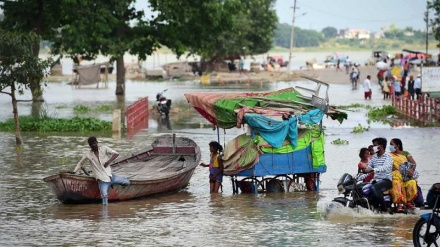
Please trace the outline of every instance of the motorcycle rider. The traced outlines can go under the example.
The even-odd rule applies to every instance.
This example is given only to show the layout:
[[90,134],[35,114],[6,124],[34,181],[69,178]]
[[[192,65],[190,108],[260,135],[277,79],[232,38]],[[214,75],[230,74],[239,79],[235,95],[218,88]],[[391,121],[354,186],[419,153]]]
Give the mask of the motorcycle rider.
[[372,140],[373,148],[375,153],[365,169],[362,172],[367,173],[374,172],[374,176],[371,182],[373,185],[371,190],[372,194],[372,200],[375,205],[380,207],[380,210],[383,212],[387,211],[387,207],[384,202],[383,193],[388,190],[392,188],[392,169],[393,159],[390,154],[385,152],[386,148],[387,142],[386,138],[379,137]]

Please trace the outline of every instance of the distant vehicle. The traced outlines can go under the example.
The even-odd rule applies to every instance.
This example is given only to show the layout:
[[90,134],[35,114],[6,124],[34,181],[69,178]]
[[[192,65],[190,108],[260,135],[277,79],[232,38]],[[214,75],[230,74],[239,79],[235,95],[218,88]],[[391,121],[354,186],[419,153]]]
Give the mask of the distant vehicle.
[[345,62],[347,58],[347,56],[339,52],[337,52],[331,55],[328,55],[324,61],[324,64],[326,68],[334,67],[338,66],[337,65],[338,60],[340,60],[340,65],[341,69],[343,67]]
[[171,99],[167,99],[164,95],[164,93],[168,90],[166,89],[156,94],[156,101],[158,102],[156,107],[159,114],[167,116],[169,115],[169,113],[171,106],[172,102]]
[[389,58],[389,53],[385,51],[372,51],[371,57],[367,60],[366,65],[375,66],[377,62],[382,61]]

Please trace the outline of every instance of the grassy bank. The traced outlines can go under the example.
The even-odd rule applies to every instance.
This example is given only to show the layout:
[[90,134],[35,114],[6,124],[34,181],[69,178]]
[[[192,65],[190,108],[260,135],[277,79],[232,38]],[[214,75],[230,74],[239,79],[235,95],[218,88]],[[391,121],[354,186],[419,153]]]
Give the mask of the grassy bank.
[[[364,51],[379,50],[394,51],[404,49],[423,51],[426,51],[426,44],[424,40],[407,41],[403,40],[387,39],[383,38],[379,39],[359,40],[360,39],[338,39],[334,38],[322,43],[317,47],[294,47],[291,51],[298,52],[325,52],[348,51]],[[439,49],[437,46],[440,42],[430,37],[428,46],[428,50],[434,50]],[[279,47],[273,47],[269,52],[285,53],[289,52],[289,48]],[[155,52],[158,54],[174,54],[168,47],[162,47]],[[40,52],[42,54],[49,54],[50,50],[47,48],[42,48]]]

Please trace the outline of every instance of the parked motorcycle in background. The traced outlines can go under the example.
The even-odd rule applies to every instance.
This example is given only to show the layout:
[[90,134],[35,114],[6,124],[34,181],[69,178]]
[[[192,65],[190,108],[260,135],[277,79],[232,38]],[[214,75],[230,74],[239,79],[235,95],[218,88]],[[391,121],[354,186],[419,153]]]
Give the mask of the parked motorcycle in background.
[[168,90],[166,89],[156,94],[157,108],[157,110],[159,114],[168,116],[171,106],[171,99],[167,99],[163,94]]

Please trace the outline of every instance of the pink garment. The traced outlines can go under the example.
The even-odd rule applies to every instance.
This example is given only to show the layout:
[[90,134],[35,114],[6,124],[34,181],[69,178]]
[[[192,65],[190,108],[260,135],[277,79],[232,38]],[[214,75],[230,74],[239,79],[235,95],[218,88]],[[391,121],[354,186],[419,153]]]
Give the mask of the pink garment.
[[[361,169],[365,169],[367,167],[368,163],[370,160],[370,159],[365,163],[361,161],[358,164],[358,173],[362,172],[361,171]],[[369,182],[373,179],[374,175],[374,172],[370,172],[372,173],[369,173],[367,177],[363,179],[363,182]]]

